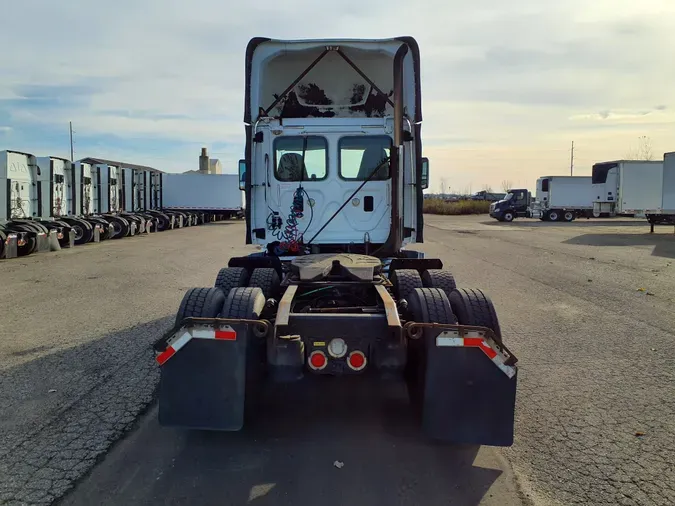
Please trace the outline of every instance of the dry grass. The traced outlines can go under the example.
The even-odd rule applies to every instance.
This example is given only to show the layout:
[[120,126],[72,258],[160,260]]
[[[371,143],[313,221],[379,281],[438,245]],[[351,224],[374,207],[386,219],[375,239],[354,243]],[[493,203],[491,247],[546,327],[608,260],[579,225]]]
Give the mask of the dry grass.
[[477,201],[465,200],[453,202],[448,202],[438,199],[428,199],[424,201],[424,212],[429,214],[452,215],[488,214],[489,210],[490,202],[484,201]]

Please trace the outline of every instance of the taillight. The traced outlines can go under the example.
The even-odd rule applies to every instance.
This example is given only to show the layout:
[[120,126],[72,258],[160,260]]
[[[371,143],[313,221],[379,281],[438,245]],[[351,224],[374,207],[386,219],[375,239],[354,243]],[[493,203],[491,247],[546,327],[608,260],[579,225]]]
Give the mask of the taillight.
[[324,369],[327,365],[328,361],[326,356],[324,352],[318,350],[311,353],[309,357],[309,366],[314,370],[320,370]]
[[359,371],[365,368],[367,363],[366,357],[364,353],[360,351],[354,351],[349,354],[347,359],[347,363],[352,370]]

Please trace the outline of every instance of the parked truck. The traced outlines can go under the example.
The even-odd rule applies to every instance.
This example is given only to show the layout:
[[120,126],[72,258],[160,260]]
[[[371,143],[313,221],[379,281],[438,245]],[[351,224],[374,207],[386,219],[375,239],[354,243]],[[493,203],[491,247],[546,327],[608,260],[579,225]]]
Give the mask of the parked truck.
[[530,207],[532,199],[530,190],[525,189],[511,189],[506,194],[504,198],[491,204],[489,208],[489,215],[499,221],[511,222],[518,217],[528,217],[530,213]]
[[536,185],[536,196],[530,207],[529,216],[544,221],[564,221],[569,222],[573,221],[578,217],[591,217],[593,213],[593,189],[590,176],[546,176],[538,178]]
[[661,195],[659,205],[645,210],[645,215],[650,225],[650,232],[654,233],[654,225],[675,225],[675,152],[664,153],[662,173]]
[[420,55],[416,41],[410,37],[375,40],[275,40],[261,37],[252,39],[246,48],[245,155],[239,166],[245,192],[246,243],[262,248],[258,253],[232,258],[216,277],[215,286],[189,289],[179,306],[174,328],[154,344],[160,369],[159,420],[162,425],[211,430],[238,431],[255,412],[255,400],[267,381],[318,381],[320,376],[396,376],[406,382],[412,407],[428,437],[451,442],[505,446],[512,445],[517,375],[516,357],[506,348],[493,304],[482,290],[458,288],[441,261],[410,248],[423,240],[422,190],[428,186],[429,162],[422,156]]
[[632,161],[620,160],[593,164],[592,172],[592,181],[594,202],[593,215],[597,217],[604,213],[613,216],[644,216],[646,210],[659,208],[662,203],[663,171],[663,161]]

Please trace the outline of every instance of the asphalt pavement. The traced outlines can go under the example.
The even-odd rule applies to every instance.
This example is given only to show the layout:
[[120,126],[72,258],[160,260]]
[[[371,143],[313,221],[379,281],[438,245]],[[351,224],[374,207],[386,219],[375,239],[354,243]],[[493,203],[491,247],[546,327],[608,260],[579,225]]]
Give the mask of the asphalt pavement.
[[230,256],[247,253],[242,222],[228,222],[103,243],[0,263],[0,283],[7,296],[0,331],[0,504],[48,504],[67,492],[63,504],[417,504],[675,504],[674,437],[673,325],[675,237],[663,228],[650,236],[643,221],[584,220],[570,224],[547,224],[531,220],[502,224],[485,217],[428,217],[424,252],[441,258],[461,286],[486,289],[496,305],[507,344],[521,359],[515,445],[508,450],[437,445],[422,439],[408,413],[404,386],[394,383],[327,384],[318,386],[276,386],[268,391],[261,418],[241,433],[194,433],[159,427],[153,401],[158,375],[150,345],[168,327],[186,288],[209,285]]

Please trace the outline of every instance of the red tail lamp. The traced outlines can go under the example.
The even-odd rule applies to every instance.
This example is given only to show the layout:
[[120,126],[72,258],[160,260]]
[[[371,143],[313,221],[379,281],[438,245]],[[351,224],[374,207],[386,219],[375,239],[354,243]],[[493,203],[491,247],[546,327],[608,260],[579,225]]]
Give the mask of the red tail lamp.
[[349,354],[347,361],[349,366],[352,370],[359,371],[366,367],[367,361],[365,354],[361,351],[354,351]]
[[327,366],[328,360],[324,352],[317,350],[311,353],[309,357],[309,366],[314,370],[322,370]]

